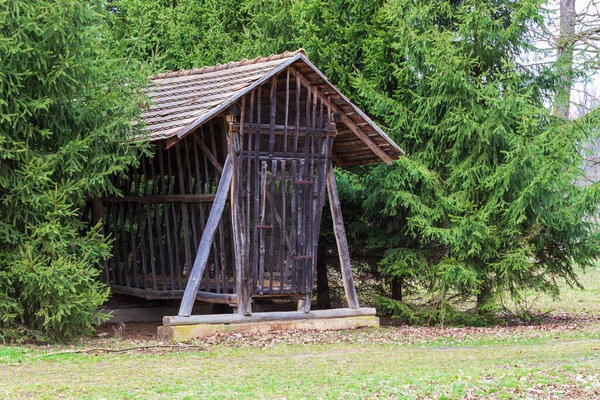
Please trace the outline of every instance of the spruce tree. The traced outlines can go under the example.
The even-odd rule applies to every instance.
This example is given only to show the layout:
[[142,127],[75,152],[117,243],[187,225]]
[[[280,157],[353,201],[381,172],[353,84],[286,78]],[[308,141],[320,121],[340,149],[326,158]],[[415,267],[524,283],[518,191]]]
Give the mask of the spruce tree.
[[140,111],[140,76],[124,70],[124,62],[108,57],[98,28],[107,15],[102,1],[69,0],[65,1],[48,0],[38,1],[7,0],[0,7],[0,159],[0,337],[2,341],[28,336],[40,339],[62,339],[89,331],[98,320],[97,309],[108,297],[108,288],[98,280],[101,260],[109,255],[110,247],[97,226],[91,226],[81,214],[87,198],[116,192],[108,177],[125,172],[127,167],[137,162],[138,148],[129,145],[132,135],[139,134],[139,127],[131,123]]
[[[391,167],[381,166],[371,171],[363,182],[367,225],[385,228],[370,230],[371,245],[388,249],[382,267],[389,276],[412,282],[436,294],[440,305],[451,296],[475,300],[478,313],[492,315],[499,296],[508,293],[517,300],[526,289],[557,294],[559,278],[576,285],[576,266],[588,266],[594,263],[600,249],[597,230],[591,219],[598,213],[598,186],[578,187],[584,153],[583,144],[598,130],[598,110],[577,121],[570,121],[552,116],[548,106],[553,92],[561,83],[550,70],[531,70],[519,62],[525,52],[535,52],[528,34],[531,25],[542,24],[541,1],[441,2],[396,1],[391,0],[378,13],[379,23],[386,28],[372,37],[367,49],[367,66],[357,85],[369,110],[380,118],[409,155]],[[404,309],[397,303],[387,302],[398,313]]]

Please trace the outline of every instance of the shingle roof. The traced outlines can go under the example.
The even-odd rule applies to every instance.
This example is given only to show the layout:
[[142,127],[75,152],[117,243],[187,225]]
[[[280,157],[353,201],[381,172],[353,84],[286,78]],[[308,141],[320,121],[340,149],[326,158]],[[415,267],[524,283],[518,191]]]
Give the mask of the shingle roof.
[[[371,120],[332,85],[315,66],[310,63],[303,48],[299,50],[265,57],[188,70],[170,71],[150,78],[152,82],[147,92],[151,102],[150,107],[140,116],[146,125],[149,141],[181,138],[237,101],[245,94],[292,64],[316,85],[330,91],[332,102],[345,114],[350,115],[353,121],[386,153],[393,159],[404,152]],[[367,146],[357,160],[348,160],[354,163],[361,163],[379,160]],[[350,132],[349,142],[359,140]]]

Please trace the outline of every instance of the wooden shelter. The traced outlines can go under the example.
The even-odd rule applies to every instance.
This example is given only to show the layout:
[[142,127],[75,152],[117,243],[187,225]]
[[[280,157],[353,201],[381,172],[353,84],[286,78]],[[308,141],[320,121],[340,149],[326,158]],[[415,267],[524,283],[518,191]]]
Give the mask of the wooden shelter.
[[127,181],[114,181],[124,192],[124,197],[94,199],[94,216],[104,222],[104,230],[115,238],[113,257],[106,261],[104,276],[114,292],[152,299],[182,299],[179,317],[189,317],[195,300],[231,304],[243,315],[251,315],[252,297],[287,296],[298,298],[301,311],[309,312],[321,216],[327,192],[329,198],[349,308],[358,308],[340,206],[332,166],[343,167],[379,161],[388,163],[404,153],[372,120],[340,93],[308,59],[303,50],[276,55],[203,68],[170,72],[153,77],[148,93],[152,103],[142,116],[150,142],[157,144],[154,157],[142,157],[139,168],[132,170]]

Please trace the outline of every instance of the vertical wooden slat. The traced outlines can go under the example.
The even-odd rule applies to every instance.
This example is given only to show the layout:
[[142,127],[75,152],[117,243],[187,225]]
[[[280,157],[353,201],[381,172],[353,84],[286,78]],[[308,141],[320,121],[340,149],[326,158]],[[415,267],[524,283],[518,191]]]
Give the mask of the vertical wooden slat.
[[[226,251],[224,233],[224,227],[222,218],[219,222],[218,233],[218,244],[219,258],[221,266],[220,273],[221,274],[217,273],[216,277],[217,281],[217,293],[219,293],[222,286],[222,293],[227,293],[227,284],[226,271],[227,267],[226,258]],[[217,157],[216,135],[213,127],[211,124],[210,128],[211,142],[211,147],[214,155]],[[222,124],[221,127],[223,131],[219,132],[219,136],[223,136],[226,134],[224,130],[226,124]],[[220,278],[221,284],[218,283]],[[216,253],[214,257],[217,257]]]
[[295,121],[295,128],[294,143],[293,152],[296,153],[298,152],[299,127],[300,119],[300,105],[301,85],[300,80],[296,76],[296,93],[295,106],[296,110]]
[[[204,168],[203,168],[205,180],[204,183],[205,193],[211,193],[212,189],[213,179],[217,182],[216,175],[211,174],[212,170],[208,169],[210,164],[206,155],[203,151],[202,153],[201,151]],[[204,271],[204,277],[205,291],[211,291],[211,285],[209,273],[211,273],[207,267]],[[199,133],[202,141],[206,142],[206,126],[202,126],[198,133]],[[214,240],[212,244],[214,247]]]
[[[140,286],[145,290],[148,283],[148,270],[147,253],[145,237],[145,222],[142,214],[143,204],[139,203],[140,204],[134,204],[135,212],[134,219],[137,219],[137,237],[139,241],[141,263],[142,267],[143,285]],[[142,175],[141,177],[137,169],[134,175],[134,195],[139,196],[142,189],[141,187]],[[142,159],[141,164],[145,161]]]
[[276,98],[277,78],[278,77],[274,76],[271,81],[270,96],[270,125],[269,148],[269,155],[272,156],[274,151],[275,141],[275,133],[276,111]]
[[[213,251],[215,267],[215,273],[216,293],[220,292],[223,279],[220,278],[225,270],[225,251],[223,241],[223,225],[222,220],[219,220],[217,235],[217,238],[213,242]],[[210,122],[209,127],[210,142],[213,154],[216,154],[215,132],[214,125]],[[215,167],[214,171],[216,176],[220,176],[219,172]]]
[[[195,188],[197,194],[203,193],[205,188],[204,180],[200,171],[200,160],[199,155],[198,146],[194,146],[194,163],[196,186],[196,190]],[[198,204],[198,208],[200,229],[201,232],[204,232],[205,228],[205,217],[204,204],[200,203],[202,204]],[[205,279],[205,290],[208,291],[208,285]]]
[[[183,227],[184,251],[186,265],[186,269],[188,273],[192,265],[191,251],[192,253],[190,238],[188,214],[188,203],[180,202],[182,223]],[[185,142],[181,142],[174,146],[175,150],[177,166],[177,170],[179,181],[179,193],[186,193],[184,176],[183,175],[183,166],[181,158],[181,147],[185,145]]]
[[[162,224],[161,209],[163,209],[163,215],[164,213],[164,208],[161,203],[157,203],[154,205],[155,211],[155,222],[157,234],[157,244],[159,252],[160,262],[160,267],[162,279],[162,284],[161,286],[162,290],[167,290],[167,265],[165,255],[164,243],[162,231]],[[153,183],[152,194],[160,194],[160,189],[159,182],[157,178],[156,171],[155,162],[159,162],[156,157],[150,161],[150,172]],[[162,150],[159,146],[156,150],[157,156]]]
[[267,168],[267,164],[264,160],[261,164],[260,175],[260,197],[259,210],[254,211],[259,213],[260,217],[260,225],[256,231],[259,237],[258,285],[258,294],[263,295],[265,264],[264,266],[265,260],[265,232],[264,225],[265,227],[266,200]]
[[[183,289],[182,270],[182,266],[179,249],[179,241],[180,237],[179,232],[179,223],[177,208],[177,203],[169,203],[170,205],[172,221],[172,234],[174,254],[174,260],[177,289]],[[167,175],[169,184],[167,193],[172,194],[175,192],[176,180],[173,170],[172,154],[173,150],[172,149],[167,151]]]
[[[172,243],[172,230],[170,220],[170,212],[172,207],[174,207],[172,203],[165,203],[163,206],[163,215],[165,222],[165,231],[167,252],[169,261],[170,276],[171,286],[171,290],[175,290],[175,266],[176,260]],[[163,148],[158,152],[159,170],[161,178],[161,190],[163,195],[169,193],[170,181],[170,175],[167,179],[166,173],[166,169],[164,165],[164,158],[163,154],[167,151]]]
[[280,186],[282,207],[280,229],[280,247],[281,245],[280,254],[280,294],[283,294],[284,290],[285,277],[284,270],[285,265],[288,260],[287,254],[292,250],[287,247],[286,239],[287,207],[286,200],[287,196],[286,183],[286,161],[281,159]]
[[[127,202],[127,218],[129,226],[129,231],[131,256],[132,262],[131,268],[133,273],[134,283],[136,288],[139,288],[139,281],[137,273],[137,250],[135,234],[134,229],[134,212],[133,210],[134,206],[131,202]],[[133,182],[128,181],[126,194],[131,196],[132,190]]]
[[[251,189],[253,182],[253,178],[257,178],[253,174],[251,159],[252,161],[251,152],[253,148],[254,132],[254,116],[255,89],[250,94],[249,127],[249,131],[247,137],[246,158],[247,156],[246,179],[246,187],[245,196],[239,200],[244,200],[239,205],[245,204],[246,208],[246,212],[244,221],[246,243],[243,251],[248,253],[245,257],[245,261],[248,265],[244,268],[248,268],[247,274],[250,279],[252,279],[253,270],[252,257],[249,246],[252,239],[251,230],[252,221],[250,221],[251,214],[250,212],[252,200],[251,197]],[[243,183],[242,176],[240,174],[239,186]],[[234,144],[239,142],[239,140],[235,140]],[[240,167],[240,173],[242,173]]]
[[292,292],[296,292],[297,288],[296,275],[297,262],[296,258],[297,254],[297,212],[299,211],[297,205],[297,185],[295,184],[297,176],[296,174],[297,168],[297,160],[294,158],[291,162],[291,180],[290,184],[291,190],[291,220],[290,233],[292,246],[291,255],[291,278]]
[[[154,244],[153,227],[151,215],[152,208],[157,206],[152,204],[146,204],[145,208],[146,220],[146,227],[148,235],[148,244],[150,270],[153,290],[157,290],[157,278],[155,261]],[[146,165],[147,162],[151,162],[148,158],[144,157],[142,164],[142,174],[144,178],[143,195],[151,195],[153,190],[150,186],[150,181]],[[153,186],[155,183],[152,179]],[[145,238],[141,238],[142,241]]]
[[[247,245],[248,241],[247,231],[243,228],[251,223],[248,218],[242,219],[241,197],[240,195],[243,189],[241,186],[242,166],[243,159],[239,153],[240,149],[239,138],[235,133],[228,129],[227,132],[228,151],[232,161],[232,167],[234,171],[231,182],[230,195],[233,240],[234,244],[235,272],[235,286],[237,309],[238,313],[245,315],[251,314],[251,309],[249,293],[249,278],[248,276],[249,270]],[[232,121],[234,116],[227,116],[225,120]],[[245,101],[245,96],[242,100],[243,105]],[[251,99],[251,111],[253,102]],[[250,112],[250,123],[252,120]],[[252,131],[251,124],[249,130]],[[247,155],[249,158],[249,150]]]
[[[254,187],[254,213],[253,232],[253,254],[252,258],[253,274],[253,293],[256,286],[258,275],[258,254],[259,250],[257,225],[259,220],[260,194],[259,182],[260,162],[259,157],[261,137],[260,129],[261,121],[262,86],[259,86],[257,90],[257,107],[256,122],[258,127],[254,140]],[[248,171],[249,175],[252,172]]]
[[284,139],[283,152],[287,154],[288,130],[289,105],[289,88],[290,72],[289,67],[286,71],[286,89],[285,94],[284,127]]
[[[269,200],[270,208],[270,226],[274,228],[269,229],[269,238],[270,238],[268,258],[269,272],[269,294],[273,294],[273,277],[277,261],[274,257],[274,239],[275,231],[274,227],[276,226],[274,217],[275,211],[274,203],[276,199],[275,188],[276,184],[277,168],[277,163],[274,159],[271,162],[270,191],[270,196]],[[279,247],[283,247],[282,243]]]

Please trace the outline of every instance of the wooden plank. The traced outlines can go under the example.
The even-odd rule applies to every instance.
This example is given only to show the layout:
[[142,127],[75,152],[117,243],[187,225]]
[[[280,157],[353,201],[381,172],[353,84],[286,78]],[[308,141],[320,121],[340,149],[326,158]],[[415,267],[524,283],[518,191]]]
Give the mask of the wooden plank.
[[[153,226],[152,222],[151,213],[151,206],[148,204],[145,210],[146,220],[146,227],[148,234],[148,242],[150,270],[152,282],[153,289],[157,289],[157,279],[155,259],[154,246]],[[142,163],[142,174],[144,178],[144,186],[143,190],[145,195],[151,195],[153,190],[149,186],[149,178],[146,163],[151,161],[145,157]],[[157,184],[153,181],[153,185]]]
[[[257,288],[258,270],[259,246],[258,240],[259,235],[256,227],[259,223],[260,196],[259,165],[260,164],[258,156],[260,149],[260,140],[259,135],[256,134],[254,146],[254,170],[252,173],[249,169],[248,174],[254,173],[254,207],[253,238],[253,252],[251,260],[251,264],[253,268],[253,277],[251,293],[254,293],[256,286]],[[258,124],[261,123],[262,86],[257,88],[257,111],[256,115]]]
[[[139,239],[140,245],[140,255],[142,265],[143,287],[145,288],[148,283],[147,260],[147,254],[145,232],[144,233],[145,225],[145,221],[142,214],[142,204],[134,204],[135,212],[135,216],[133,217],[137,219],[137,224],[138,228],[137,233]],[[142,178],[139,174],[137,169],[134,175],[134,193],[139,194],[141,189],[140,189]],[[142,159],[141,163],[143,164],[144,160]]]
[[[167,267],[162,231],[162,225],[161,208],[164,208],[159,204],[155,204],[155,222],[157,234],[158,238],[157,243],[159,251],[161,275],[162,275],[162,282],[161,282],[163,290],[167,289],[167,276],[166,271]],[[151,178],[153,182],[153,189],[150,195],[158,194],[160,190],[159,186],[159,182],[156,175],[156,169],[154,163],[157,159],[155,158],[150,160],[150,170]],[[159,152],[162,150],[158,147],[155,151]]]
[[265,268],[264,262],[265,264],[265,234],[264,229],[259,228],[265,225],[266,203],[267,165],[267,161],[262,161],[260,172],[260,212],[259,217],[260,225],[255,226],[255,231],[259,238],[258,283],[258,294],[263,295],[264,276]]
[[[175,275],[177,279],[176,283],[179,289],[183,289],[182,272],[182,264],[180,259],[179,244],[179,230],[178,215],[176,207],[177,203],[171,203],[172,233],[174,252]],[[167,175],[169,179],[169,194],[173,194],[175,188],[176,180],[172,170],[172,155],[173,150],[169,150],[167,153]]]
[[349,252],[341,210],[333,168],[330,162],[327,174],[327,187],[335,237],[338,251],[345,293],[349,308],[359,309],[358,301],[353,280]]
[[[111,287],[112,291],[116,293],[131,295],[144,298],[148,300],[163,299],[180,299],[185,291],[183,290],[164,290],[142,289],[128,287],[124,286],[116,285]],[[237,299],[236,294],[207,292],[203,291],[198,291],[195,300],[198,300],[212,303],[229,304],[235,304]]]
[[[287,260],[286,254],[291,250],[291,245],[286,234],[287,210],[286,197],[287,199],[286,188],[286,161],[284,160],[280,161],[281,165],[280,181],[281,199],[282,208],[281,206],[280,232],[280,288],[279,292],[283,295],[285,278],[284,271],[284,267]],[[287,252],[286,250],[286,244],[287,246]]]
[[286,71],[286,79],[285,96],[285,100],[284,123],[284,145],[283,150],[285,154],[287,151],[288,122],[289,112],[289,94],[290,96],[289,88],[290,72],[288,68]]
[[[135,287],[139,288],[139,280],[137,272],[137,252],[136,239],[134,229],[134,212],[133,208],[132,203],[127,203],[127,214],[126,218],[129,224],[129,239],[131,254],[132,262],[131,267],[133,274],[134,281]],[[129,181],[127,184],[127,192],[131,192],[131,184]]]
[[270,125],[269,148],[269,152],[273,154],[275,143],[275,130],[276,108],[276,96],[277,78],[278,77],[274,76],[271,82],[270,95]]
[[[184,239],[184,246],[185,266],[183,275],[185,275],[188,270],[192,264],[192,260],[191,251],[192,253],[190,238],[188,214],[187,204],[181,202],[181,211]],[[183,142],[175,147],[176,158],[177,166],[177,170],[179,181],[179,191],[185,193],[186,188],[183,172],[183,166],[181,158],[181,153],[180,148],[186,144]]]
[[[228,129],[227,136],[229,156],[233,162],[234,174],[232,178],[230,194],[231,198],[231,211],[235,266],[235,285],[237,297],[237,312],[243,315],[250,315],[251,311],[250,298],[248,294],[249,281],[247,260],[248,256],[247,246],[248,240],[247,231],[243,228],[249,224],[249,221],[242,218],[242,208],[240,202],[242,198],[241,194],[243,190],[241,180],[243,159],[240,159],[236,154],[239,150],[239,135]],[[242,100],[242,116],[245,112],[245,104],[246,96]],[[250,102],[251,110],[253,106],[253,96],[251,93]],[[234,116],[225,117],[230,120],[235,118]],[[252,113],[250,113],[250,120],[252,117]]]
[[[277,171],[277,161],[273,160],[271,163],[270,190],[269,202],[270,206],[270,222],[271,226],[274,226],[275,220],[274,218],[275,210],[274,202],[276,198],[275,194],[275,190]],[[269,240],[270,238],[269,249],[268,261],[269,269],[269,294],[273,293],[274,268],[277,261],[274,257],[274,237],[275,233],[273,229],[269,231]]]
[[[173,251],[171,237],[171,227],[169,215],[169,211],[172,206],[170,203],[168,208],[166,203],[163,207],[163,215],[165,222],[165,231],[167,252],[169,263],[171,285],[171,289],[175,290],[175,258]],[[162,194],[167,196],[170,184],[167,183],[166,173],[164,165],[164,159],[163,155],[165,151],[163,146],[158,152],[159,168]],[[170,182],[170,175],[169,180]]]
[[231,157],[228,156],[225,162],[222,175],[217,190],[215,201],[212,206],[206,226],[203,232],[202,237],[194,263],[193,267],[189,275],[189,277],[183,297],[178,315],[183,316],[190,316],[200,283],[210,252],[211,245],[220,219],[225,206],[232,179],[233,170]]
[[313,310],[308,313],[295,311],[273,312],[266,312],[254,313],[250,316],[246,316],[237,314],[214,314],[210,315],[176,316],[167,316],[163,317],[163,326],[172,326],[198,324],[222,324],[229,323],[271,321],[301,319],[321,319],[341,317],[366,316],[372,316],[376,314],[375,308],[361,307],[363,308],[347,308],[323,310]]
[[196,134],[193,137],[195,142],[200,148],[209,161],[218,172],[220,174],[222,174],[222,167],[216,158],[210,150],[206,145],[203,139],[201,138]]

